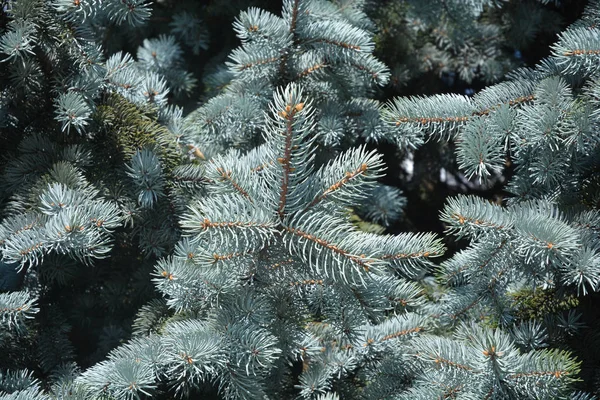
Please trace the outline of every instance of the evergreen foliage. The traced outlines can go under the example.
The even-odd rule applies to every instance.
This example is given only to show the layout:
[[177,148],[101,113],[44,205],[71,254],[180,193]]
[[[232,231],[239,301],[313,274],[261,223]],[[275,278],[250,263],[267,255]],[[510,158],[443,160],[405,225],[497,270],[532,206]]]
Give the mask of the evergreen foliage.
[[[589,350],[599,343],[597,306],[600,285],[600,1],[589,0],[581,16],[557,35],[547,57],[526,68],[511,53],[545,34],[558,32],[560,5],[546,2],[449,1],[283,0],[280,15],[255,6],[238,13],[232,28],[242,45],[230,51],[228,61],[202,76],[191,67],[215,37],[201,15],[226,14],[238,4],[216,1],[204,8],[190,2],[131,0],[0,0],[0,76],[6,84],[0,90],[0,400],[107,400],[160,398],[289,399],[596,399],[600,392],[600,356]],[[453,188],[439,215],[445,236],[410,226],[415,199],[410,185],[393,185],[396,171],[434,142],[454,159],[434,166],[467,184],[464,194]],[[476,93],[407,94],[382,101],[384,95],[433,71],[447,84],[452,73],[462,82],[490,84]],[[206,95],[199,107],[189,104],[200,81]],[[491,200],[476,194],[499,187]],[[393,73],[375,54],[391,60]]]
[[372,25],[362,9],[363,1],[335,3],[324,1],[285,0],[280,17],[258,8],[251,8],[240,13],[234,23],[234,29],[242,44],[230,53],[228,62],[206,78],[209,87],[222,88],[221,93],[187,116],[184,123],[185,129],[184,140],[211,156],[231,146],[245,148],[252,147],[259,142],[259,129],[271,95],[276,87],[291,82],[301,84],[314,103],[316,124],[321,143],[329,147],[353,142],[359,137],[377,140],[381,135],[381,122],[377,112],[378,102],[368,98],[376,88],[387,83],[389,78],[387,67],[373,56]]
[[[513,69],[522,65],[525,57],[535,51],[536,40],[559,33],[562,21],[560,13],[546,1],[525,1],[519,2],[497,1],[441,1],[435,0],[411,1],[385,1],[382,7],[374,8],[372,13],[380,30],[376,37],[376,41],[381,49],[380,54],[392,69],[391,82],[396,91],[416,80],[426,85],[424,76],[441,76],[448,87],[472,86],[481,80],[487,84],[496,82]],[[403,36],[402,42],[398,43],[397,36]]]

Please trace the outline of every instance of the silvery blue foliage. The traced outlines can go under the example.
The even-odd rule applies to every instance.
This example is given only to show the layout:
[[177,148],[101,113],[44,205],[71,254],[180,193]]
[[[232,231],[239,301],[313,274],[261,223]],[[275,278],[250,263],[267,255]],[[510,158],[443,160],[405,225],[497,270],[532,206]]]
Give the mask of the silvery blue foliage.
[[403,209],[406,204],[406,198],[402,196],[402,191],[393,187],[385,185],[376,185],[371,191],[365,202],[359,207],[359,211],[366,218],[371,221],[387,227],[397,222],[403,216]]
[[[559,35],[550,55],[535,67],[516,70],[503,81],[471,95],[443,94],[397,98],[382,106],[370,97],[389,80],[388,68],[374,57],[373,25],[366,15],[364,1],[285,0],[280,16],[254,7],[240,13],[233,25],[242,45],[231,52],[227,64],[204,81],[223,89],[186,117],[182,108],[169,103],[174,96],[190,92],[195,80],[184,69],[185,47],[196,53],[207,45],[203,22],[192,13],[176,13],[169,25],[170,34],[142,40],[135,59],[125,51],[107,55],[101,45],[104,31],[121,27],[140,29],[150,22],[153,4],[144,0],[8,0],[0,47],[9,83],[0,93],[1,124],[19,135],[7,142],[11,151],[0,163],[0,265],[9,272],[0,277],[0,358],[11,366],[0,366],[0,400],[190,398],[212,392],[225,399],[553,399],[592,400],[593,395],[574,391],[582,363],[564,347],[587,328],[582,312],[570,304],[536,310],[543,318],[529,318],[521,293],[548,293],[583,298],[600,290],[599,193],[597,178],[600,118],[599,2],[591,1],[581,19]],[[446,256],[442,239],[435,233],[407,232],[392,235],[361,231],[351,220],[352,211],[384,227],[401,226],[405,200],[400,189],[380,184],[386,167],[383,157],[369,147],[386,142],[405,148],[417,148],[429,140],[454,141],[457,165],[468,179],[491,180],[511,169],[504,199],[493,201],[465,194],[449,197],[439,215],[449,237],[465,246]],[[409,19],[416,32],[434,20],[431,3],[457,13],[456,23],[468,26],[496,1],[407,2],[412,17],[421,7],[423,20]],[[466,56],[470,41],[458,32],[439,33],[439,44],[466,57],[458,76],[468,81],[482,68],[494,76],[495,66]],[[84,346],[98,347],[90,358],[80,357],[70,339],[102,313],[121,318],[104,322]],[[480,39],[496,36],[495,29],[479,26]]]
[[[224,90],[186,117],[184,141],[214,154],[231,146],[245,148],[253,147],[257,138],[259,126],[271,95],[276,86],[288,82],[295,82],[303,86],[315,105],[315,119],[321,142],[329,146],[341,147],[346,142],[351,142],[360,137],[375,141],[382,136],[383,125],[377,111],[379,103],[369,98],[378,86],[384,86],[389,80],[389,72],[386,66],[373,56],[373,27],[363,10],[363,1],[335,4],[328,1],[307,1],[285,0],[281,16],[253,7],[241,12],[234,22],[234,29],[242,45],[231,52],[227,63],[228,77],[218,84]],[[220,70],[215,73],[222,77],[224,73]]]
[[157,200],[159,196],[164,196],[163,190],[164,180],[159,158],[150,150],[144,149],[137,152],[132,158],[130,164],[126,166],[127,170],[127,175],[132,178],[139,191],[138,200],[139,204],[145,208],[151,208]]

